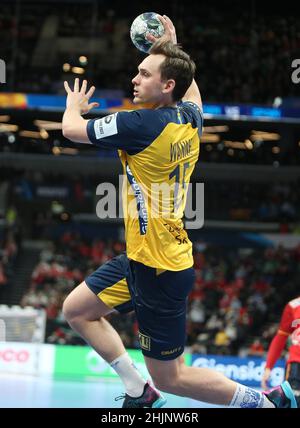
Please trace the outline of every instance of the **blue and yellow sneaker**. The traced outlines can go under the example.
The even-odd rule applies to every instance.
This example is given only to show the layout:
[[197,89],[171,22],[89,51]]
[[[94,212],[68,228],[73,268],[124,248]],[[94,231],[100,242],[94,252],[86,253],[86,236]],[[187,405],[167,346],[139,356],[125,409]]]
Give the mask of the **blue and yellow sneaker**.
[[124,398],[124,402],[122,408],[159,408],[166,404],[167,400],[147,382],[144,387],[143,394],[139,397],[132,397],[127,394],[125,394],[115,399],[116,401]]
[[263,391],[263,394],[274,404],[276,408],[298,408],[295,396],[291,387],[288,381],[285,381],[280,385],[267,391]]

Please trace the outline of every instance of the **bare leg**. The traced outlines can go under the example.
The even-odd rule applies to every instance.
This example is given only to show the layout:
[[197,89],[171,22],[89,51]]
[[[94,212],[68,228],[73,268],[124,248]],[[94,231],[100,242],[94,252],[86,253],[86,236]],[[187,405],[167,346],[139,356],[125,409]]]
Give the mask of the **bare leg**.
[[182,357],[169,361],[162,361],[146,357],[145,360],[147,367],[155,385],[159,389],[176,395],[183,396],[210,403],[224,405],[228,405],[232,399],[236,389],[237,384],[220,373],[211,369],[191,367],[186,366]]
[[72,291],[66,299],[63,306],[63,312],[66,319],[72,328],[82,336],[96,351],[96,352],[108,362],[111,362],[126,352],[124,346],[120,337],[113,327],[103,317],[114,311],[103,303],[88,287],[85,282],[83,282]]

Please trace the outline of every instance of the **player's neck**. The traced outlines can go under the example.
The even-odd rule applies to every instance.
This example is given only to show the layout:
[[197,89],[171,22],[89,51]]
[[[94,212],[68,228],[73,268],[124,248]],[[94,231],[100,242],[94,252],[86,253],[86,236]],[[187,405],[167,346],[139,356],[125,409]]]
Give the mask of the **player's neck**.
[[153,106],[153,109],[156,109],[165,107],[169,107],[176,108],[177,106],[177,102],[167,102],[163,103],[158,103]]

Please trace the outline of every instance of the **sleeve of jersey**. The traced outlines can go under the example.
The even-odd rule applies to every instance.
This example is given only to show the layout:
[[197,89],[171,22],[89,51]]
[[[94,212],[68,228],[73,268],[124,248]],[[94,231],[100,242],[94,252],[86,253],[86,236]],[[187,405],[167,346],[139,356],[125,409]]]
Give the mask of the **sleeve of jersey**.
[[279,332],[280,334],[288,336],[289,335],[293,332],[293,324],[292,326],[293,320],[293,312],[291,306],[288,304],[287,304],[284,309],[280,322],[279,328]]
[[293,316],[292,309],[288,303],[285,307],[281,317],[280,323],[278,331],[276,335],[272,341],[267,355],[266,367],[271,369],[274,365],[281,354],[285,346],[288,337],[292,331],[292,326]]
[[90,120],[87,125],[87,133],[90,141],[94,144],[102,148],[113,149],[130,150],[136,152],[143,150],[155,137],[155,131],[160,128],[155,111],[146,109],[128,112],[120,112],[106,116],[102,118]]
[[276,362],[280,356],[285,346],[287,339],[288,336],[277,333],[275,337],[273,339],[269,348],[266,361],[266,368],[268,368],[272,369]]
[[190,101],[186,101],[181,104],[182,108],[190,113],[193,119],[193,127],[197,127],[198,128],[198,132],[200,136],[202,135],[203,125],[203,120],[204,120],[203,116],[203,112],[199,107],[199,106],[194,103]]

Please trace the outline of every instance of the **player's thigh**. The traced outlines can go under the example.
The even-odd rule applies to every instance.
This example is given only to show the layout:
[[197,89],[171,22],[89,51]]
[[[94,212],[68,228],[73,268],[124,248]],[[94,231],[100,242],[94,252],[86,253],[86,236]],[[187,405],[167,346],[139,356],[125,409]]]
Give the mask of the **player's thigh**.
[[175,359],[183,353],[186,340],[186,318],[187,296],[193,285],[194,279],[194,270],[190,268],[177,272],[167,271],[159,274],[156,269],[150,268],[139,263],[130,262],[133,280],[134,298],[136,316],[139,326],[139,338],[143,354],[147,357],[159,360],[167,361]]
[[106,315],[115,310],[121,313],[126,313],[132,310],[132,303],[128,285],[128,267],[129,263],[125,253],[110,260],[101,266],[88,276],[86,277],[84,282],[79,285],[68,297],[65,302],[64,309],[65,316],[69,320],[75,317],[82,316],[87,320],[94,320]]
[[107,315],[114,310],[106,305],[98,296],[93,293],[87,285],[85,281],[84,281],[74,289],[67,297],[64,302],[63,307],[63,311],[66,319],[69,320],[78,317],[83,317],[87,320],[95,320]]

